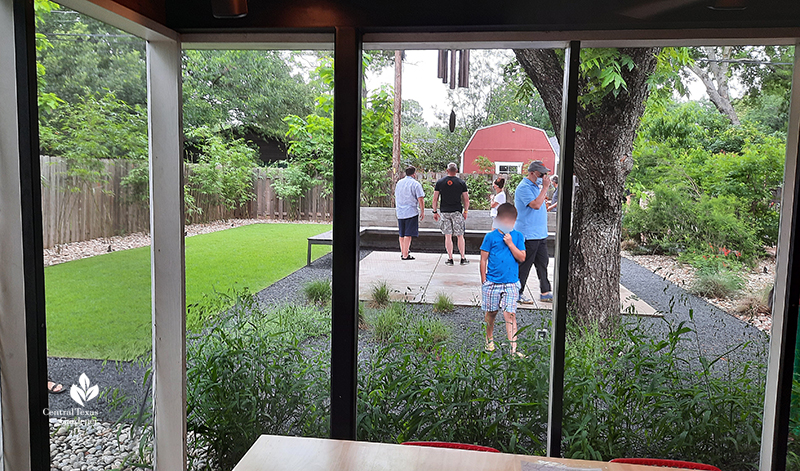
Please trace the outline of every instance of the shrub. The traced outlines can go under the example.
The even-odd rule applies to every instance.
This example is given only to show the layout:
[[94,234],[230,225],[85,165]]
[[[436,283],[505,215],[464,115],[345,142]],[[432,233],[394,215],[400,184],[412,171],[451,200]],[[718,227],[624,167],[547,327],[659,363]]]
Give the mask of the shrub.
[[400,303],[393,303],[383,309],[378,310],[369,320],[369,323],[373,329],[373,337],[379,342],[387,342],[400,341],[405,337],[405,333],[408,323],[408,316],[404,305]]
[[449,326],[440,319],[432,317],[423,317],[414,322],[410,327],[408,334],[411,342],[417,351],[431,352],[437,349],[443,344],[449,340],[452,334]]
[[470,209],[485,210],[490,208],[489,196],[492,192],[492,181],[485,175],[468,175],[465,180],[467,185],[470,198]]
[[285,162],[278,163],[286,168],[279,168],[273,167],[268,169],[267,175],[271,180],[272,187],[277,197],[283,200],[286,204],[289,219],[296,219],[300,216],[299,205],[301,198],[319,181],[307,174],[298,164]]
[[314,280],[306,283],[302,289],[303,294],[309,303],[320,304],[326,304],[331,301],[332,293],[332,289],[331,282],[328,278],[323,280]]
[[391,289],[386,281],[380,281],[373,286],[371,290],[371,295],[372,303],[374,307],[382,307],[386,306],[390,303],[391,299]]
[[739,274],[727,269],[701,269],[696,272],[696,278],[690,286],[690,293],[697,295],[712,298],[726,298],[731,296],[740,290],[744,284],[743,280]]
[[495,169],[495,164],[490,159],[485,156],[480,155],[473,161],[478,167],[481,173],[488,174],[493,174]]
[[311,334],[305,330],[299,334],[287,328],[296,318],[298,323],[305,322],[303,308],[295,308],[285,312],[260,309],[248,299],[243,298],[212,326],[201,334],[193,335],[187,343],[187,404],[188,430],[193,433],[193,448],[207,448],[209,461],[214,469],[230,470],[261,434],[282,434],[324,437],[328,435],[329,409],[329,375],[327,369],[328,356],[299,342]]
[[408,344],[389,344],[369,357],[359,377],[357,440],[399,443],[409,440],[449,441],[493,446],[508,452],[540,454],[545,452],[549,371],[549,346],[543,342],[525,348],[538,360],[515,361],[509,355],[485,355],[476,350],[453,352],[438,346],[429,353],[410,349]]
[[435,300],[432,306],[433,311],[440,313],[452,312],[455,306],[450,296],[444,293],[439,292],[441,293],[437,293]]
[[517,173],[512,173],[508,175],[504,188],[507,194],[508,198],[508,202],[514,204],[514,198],[516,189],[519,185],[525,176],[525,175]]
[[629,235],[654,252],[661,253],[678,253],[692,249],[704,253],[709,253],[709,243],[713,247],[726,247],[739,252],[743,261],[751,261],[760,251],[760,246],[753,227],[743,220],[738,218],[735,211],[740,205],[734,197],[713,197],[703,196],[693,201],[690,188],[657,185],[650,195],[644,194],[639,195],[639,201],[630,205],[623,220],[624,228]]
[[569,458],[606,460],[617,457],[642,456],[703,462],[728,470],[756,469],[758,463],[766,368],[767,343],[733,345],[717,356],[706,358],[689,323],[670,325],[665,322],[666,332],[658,335],[644,326],[622,326],[607,337],[594,327],[569,332],[564,385],[564,456]]
[[771,293],[772,286],[767,286],[756,292],[747,294],[739,302],[736,308],[738,313],[748,315],[751,317],[758,315],[770,314],[771,310],[769,306],[769,296]]

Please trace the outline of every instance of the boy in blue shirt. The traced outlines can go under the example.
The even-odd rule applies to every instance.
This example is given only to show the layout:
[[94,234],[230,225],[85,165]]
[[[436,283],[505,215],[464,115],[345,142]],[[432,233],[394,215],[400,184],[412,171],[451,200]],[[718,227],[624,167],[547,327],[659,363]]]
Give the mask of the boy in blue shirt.
[[493,224],[493,230],[486,235],[481,245],[480,271],[482,284],[482,307],[485,311],[486,331],[486,350],[491,352],[495,349],[493,338],[494,324],[498,311],[503,310],[507,333],[511,346],[511,354],[523,357],[517,350],[516,333],[517,335],[516,307],[519,296],[519,273],[518,264],[525,260],[525,236],[514,229],[518,211],[511,203],[503,203],[498,208],[497,216]]

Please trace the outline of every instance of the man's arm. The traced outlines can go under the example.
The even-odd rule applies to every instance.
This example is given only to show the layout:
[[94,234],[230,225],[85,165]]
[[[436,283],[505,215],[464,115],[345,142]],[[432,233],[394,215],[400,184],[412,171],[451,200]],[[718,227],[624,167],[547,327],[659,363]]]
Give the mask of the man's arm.
[[439,195],[439,191],[437,190],[433,192],[432,203],[432,209],[434,221],[438,221],[439,220],[439,216],[437,212]]
[[419,219],[420,221],[424,220],[425,212],[424,201],[424,197],[418,197],[419,208],[420,212]]
[[482,284],[486,282],[486,275],[488,262],[489,252],[481,250],[481,254],[480,267],[481,282]]
[[538,196],[532,201],[529,204],[530,207],[536,210],[540,209],[546,198],[547,190],[549,187],[550,181],[548,176],[545,176],[541,179],[543,180],[543,184]]
[[467,214],[469,207],[470,201],[468,191],[467,193],[466,191],[462,193],[463,202],[464,206],[464,216],[465,220],[467,218]]

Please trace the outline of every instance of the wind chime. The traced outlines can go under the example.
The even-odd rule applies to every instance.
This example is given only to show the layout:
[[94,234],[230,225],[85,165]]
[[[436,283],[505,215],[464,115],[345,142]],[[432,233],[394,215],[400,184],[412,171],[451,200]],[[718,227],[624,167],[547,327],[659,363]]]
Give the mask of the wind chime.
[[[441,78],[443,83],[449,83],[450,89],[465,88],[469,88],[469,50],[439,50],[438,57],[438,78]],[[456,116],[454,110],[451,109],[449,124],[449,128],[450,132],[454,132],[456,125]]]

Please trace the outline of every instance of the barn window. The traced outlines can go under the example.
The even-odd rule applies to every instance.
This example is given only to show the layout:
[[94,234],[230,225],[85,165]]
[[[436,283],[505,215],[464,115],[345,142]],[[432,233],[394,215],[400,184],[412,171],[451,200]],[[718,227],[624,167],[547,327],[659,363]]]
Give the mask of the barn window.
[[521,173],[522,167],[522,163],[520,162],[508,163],[510,162],[496,162],[495,165],[496,169],[496,173],[503,174],[517,173]]

